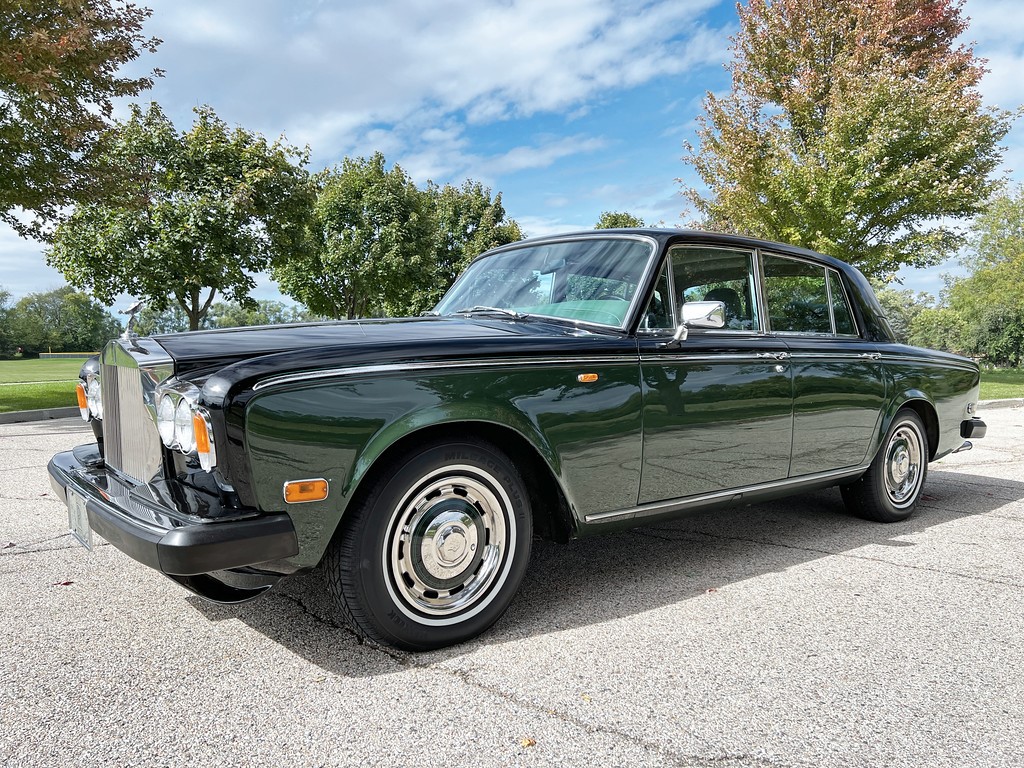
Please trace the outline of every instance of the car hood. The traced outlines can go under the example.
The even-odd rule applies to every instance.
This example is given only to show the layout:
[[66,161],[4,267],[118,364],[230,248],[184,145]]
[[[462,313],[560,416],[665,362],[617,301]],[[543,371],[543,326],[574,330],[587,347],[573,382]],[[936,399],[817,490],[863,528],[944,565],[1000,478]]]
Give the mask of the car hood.
[[377,348],[397,342],[409,344],[427,344],[441,340],[451,342],[522,334],[523,329],[514,323],[480,321],[462,318],[425,318],[359,320],[233,328],[161,335],[153,337],[174,360],[178,370],[212,366],[222,366],[267,355],[293,351],[311,351],[325,348]]
[[481,317],[427,317],[348,321],[203,331],[159,336],[153,338],[173,359],[177,378],[209,378],[203,391],[214,401],[266,377],[287,373],[364,365],[442,360],[558,354],[563,357],[635,352],[635,342],[620,332],[581,329],[568,324],[537,320],[519,321]]

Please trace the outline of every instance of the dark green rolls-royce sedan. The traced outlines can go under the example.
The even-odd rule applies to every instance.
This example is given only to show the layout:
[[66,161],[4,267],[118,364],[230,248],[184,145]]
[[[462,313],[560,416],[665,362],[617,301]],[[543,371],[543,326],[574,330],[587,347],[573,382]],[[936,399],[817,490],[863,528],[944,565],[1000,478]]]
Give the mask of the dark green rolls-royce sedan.
[[67,505],[71,530],[88,546],[94,532],[124,552],[211,601],[234,602],[255,598],[284,576],[322,565],[337,604],[356,630],[372,640],[414,650],[449,645],[477,635],[501,617],[523,578],[534,536],[560,540],[836,485],[852,513],[884,523],[909,517],[920,498],[929,462],[968,447],[986,428],[974,414],[980,371],[970,359],[897,344],[866,279],[849,265],[809,251],[745,238],[697,232],[640,229],[597,231],[523,241],[488,252],[474,261],[434,309],[421,317],[262,327],[139,338],[128,332],[83,367],[78,403],[97,441],[55,456],[48,467],[54,489]]

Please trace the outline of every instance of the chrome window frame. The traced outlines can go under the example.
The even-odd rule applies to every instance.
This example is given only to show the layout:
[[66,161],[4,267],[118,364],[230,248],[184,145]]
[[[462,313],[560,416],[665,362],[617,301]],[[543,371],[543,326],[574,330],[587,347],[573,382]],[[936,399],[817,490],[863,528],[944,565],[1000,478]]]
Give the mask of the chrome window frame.
[[[673,252],[697,249],[727,251],[739,254],[746,254],[749,260],[748,279],[752,278],[752,307],[756,307],[758,327],[753,329],[703,328],[689,328],[688,333],[702,335],[719,335],[753,337],[767,335],[767,317],[762,312],[761,284],[759,279],[760,262],[756,248],[731,245],[695,243],[676,243],[667,247],[663,262],[668,268],[667,272],[669,285],[672,316],[677,324],[680,318],[679,293],[676,287],[672,265]],[[667,329],[649,329],[643,335],[653,335]]]
[[[840,339],[849,339],[862,338],[861,330],[858,325],[856,317],[852,310],[852,305],[840,271],[826,264],[794,256],[759,249],[758,254],[762,283],[761,297],[765,307],[765,315],[768,332],[773,335],[793,337],[798,336],[804,336],[821,339],[835,338]],[[813,266],[822,270],[824,276],[831,332],[782,330],[776,330],[771,327],[771,319],[767,305],[766,281],[764,277],[764,261],[766,257],[783,259]],[[840,334],[836,330],[831,283],[829,276],[830,272],[836,276],[843,291],[843,297],[855,331],[853,334]]]

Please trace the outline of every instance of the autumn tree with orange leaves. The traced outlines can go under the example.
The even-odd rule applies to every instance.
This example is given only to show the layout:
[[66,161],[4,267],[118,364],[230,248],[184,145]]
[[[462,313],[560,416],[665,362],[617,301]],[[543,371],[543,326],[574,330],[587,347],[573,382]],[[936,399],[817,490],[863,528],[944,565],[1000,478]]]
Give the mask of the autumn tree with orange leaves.
[[963,0],[752,0],[739,8],[740,32],[733,38],[732,89],[725,97],[707,93],[698,131],[699,147],[688,145],[684,161],[693,167],[707,189],[683,188],[709,228],[742,233],[811,248],[855,264],[870,276],[888,276],[902,265],[926,266],[948,256],[964,242],[956,222],[975,215],[1002,181],[994,174],[1003,154],[999,143],[1011,126],[1012,113],[983,105],[977,86],[986,70],[971,48],[957,41],[969,23],[961,13]]
[[[54,221],[66,205],[94,200],[118,181],[118,169],[102,166],[99,143],[110,121],[115,98],[135,95],[148,88],[159,71],[133,76],[120,75],[119,68],[135,59],[144,51],[153,52],[160,41],[144,34],[141,27],[152,11],[121,0],[0,0],[0,220],[12,225],[20,234],[46,237],[46,225]],[[19,208],[34,216],[30,223],[17,214]]]

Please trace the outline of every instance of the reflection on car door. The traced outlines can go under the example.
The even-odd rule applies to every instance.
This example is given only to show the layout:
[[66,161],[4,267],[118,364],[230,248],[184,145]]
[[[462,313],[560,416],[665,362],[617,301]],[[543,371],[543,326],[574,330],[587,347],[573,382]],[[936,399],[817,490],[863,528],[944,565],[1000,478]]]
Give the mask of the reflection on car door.
[[794,477],[861,465],[871,460],[868,454],[877,431],[885,396],[885,384],[878,353],[874,345],[860,338],[842,279],[836,270],[801,260],[766,254],[762,258],[766,299],[771,331],[786,342],[791,354],[794,394],[793,453],[789,476]]
[[741,249],[685,246],[673,249],[644,322],[648,331],[659,328],[672,316],[678,317],[678,305],[688,301],[722,301],[726,311],[726,328],[691,332],[686,340],[675,344],[662,336],[641,334],[638,341],[641,368],[644,442],[639,504],[711,493],[785,479],[788,475],[792,438],[792,387],[787,344],[759,333],[763,324],[758,307],[753,252]]
[[676,349],[664,349],[664,343],[644,338],[640,343],[643,396],[644,446],[639,504],[748,486],[787,478],[792,436],[792,402],[790,369],[787,360],[775,358],[787,354],[785,343],[766,337],[724,339],[710,334],[700,337],[694,334]]

